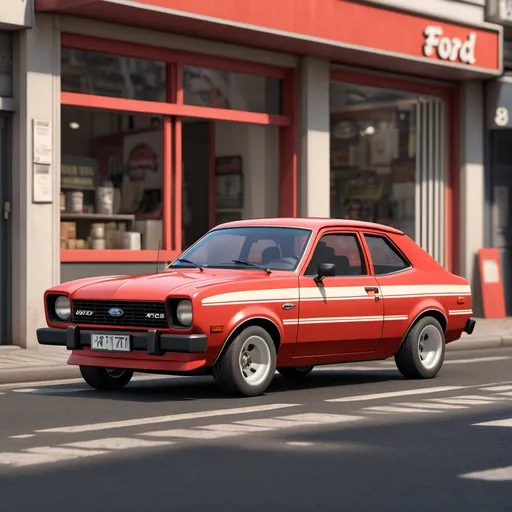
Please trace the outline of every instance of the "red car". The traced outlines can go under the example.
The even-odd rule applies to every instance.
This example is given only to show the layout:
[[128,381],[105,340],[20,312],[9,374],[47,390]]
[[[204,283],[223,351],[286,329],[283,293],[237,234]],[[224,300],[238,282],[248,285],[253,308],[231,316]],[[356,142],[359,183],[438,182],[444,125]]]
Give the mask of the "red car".
[[289,378],[304,377],[315,365],[387,359],[394,356],[399,371],[408,378],[434,378],[443,364],[446,344],[458,340],[463,332],[471,334],[474,328],[471,291],[467,280],[448,272],[410,238],[397,229],[377,224],[346,220],[302,218],[276,218],[231,222],[214,227],[163,271],[154,274],[95,277],[66,282],[48,290],[43,297],[48,327],[37,330],[38,342],[43,345],[61,345],[72,351],[67,364],[80,366],[82,376],[89,385],[100,390],[120,389],[129,382],[135,372],[196,375],[212,373],[216,381],[227,391],[247,396],[260,395],[269,386],[276,371]]

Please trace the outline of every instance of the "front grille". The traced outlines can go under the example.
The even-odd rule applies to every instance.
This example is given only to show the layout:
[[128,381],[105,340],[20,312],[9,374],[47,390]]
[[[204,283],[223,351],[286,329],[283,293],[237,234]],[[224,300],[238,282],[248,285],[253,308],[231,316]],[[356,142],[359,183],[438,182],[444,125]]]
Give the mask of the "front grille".
[[[135,327],[152,329],[157,328],[169,328],[166,309],[164,302],[115,301],[95,300],[73,300],[73,322],[78,324],[89,325],[121,326],[126,327]],[[123,315],[118,317],[113,317],[107,313],[112,308],[117,308],[123,310]],[[148,314],[164,315],[161,318],[148,316]],[[80,314],[80,312],[86,312],[86,314]]]

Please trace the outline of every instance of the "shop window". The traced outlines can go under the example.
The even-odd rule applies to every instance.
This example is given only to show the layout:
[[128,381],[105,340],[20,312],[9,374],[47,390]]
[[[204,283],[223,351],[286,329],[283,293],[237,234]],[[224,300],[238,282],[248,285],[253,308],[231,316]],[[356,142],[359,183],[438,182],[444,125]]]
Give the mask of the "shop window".
[[415,194],[417,161],[416,138],[422,134],[416,134],[418,96],[410,93],[337,82],[332,82],[330,88],[331,147],[330,151],[331,171],[331,217],[376,222],[396,227],[415,238]]
[[385,237],[372,235],[365,235],[365,239],[367,244],[372,261],[375,275],[383,275],[405,270],[411,266],[404,256],[399,253]]
[[279,215],[279,131],[278,127],[233,122],[196,119],[182,119],[182,247],[187,248],[211,228],[221,223],[252,218],[275,217]]
[[97,249],[156,250],[162,238],[162,223],[163,145],[162,118],[158,116],[140,115],[62,106],[61,113],[61,249]]
[[190,105],[274,114],[281,114],[281,80],[256,75],[213,69],[203,67],[183,66],[184,103]]
[[12,97],[13,93],[12,88],[13,62],[12,37],[9,32],[0,32],[0,97]]
[[304,275],[317,275],[317,271],[319,263],[333,263],[336,267],[336,276],[366,275],[366,268],[359,243],[355,234],[328,234],[321,238],[316,247],[311,260]]
[[61,91],[112,97],[161,102],[166,101],[166,64],[162,62],[121,56],[78,49],[62,48],[61,53]]

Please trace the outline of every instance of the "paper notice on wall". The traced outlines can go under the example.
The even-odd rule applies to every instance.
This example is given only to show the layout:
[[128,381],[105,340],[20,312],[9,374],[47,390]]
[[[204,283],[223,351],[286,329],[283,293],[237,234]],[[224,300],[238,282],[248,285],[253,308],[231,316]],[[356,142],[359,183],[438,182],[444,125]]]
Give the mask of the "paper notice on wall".
[[499,283],[499,272],[498,265],[496,261],[492,259],[484,259],[482,265],[483,271],[483,275],[484,283],[488,284],[491,283]]
[[52,162],[52,131],[51,122],[33,119],[33,162],[36,163],[50,165]]
[[52,178],[51,167],[48,165],[34,164],[33,173],[33,203],[52,203],[53,201]]

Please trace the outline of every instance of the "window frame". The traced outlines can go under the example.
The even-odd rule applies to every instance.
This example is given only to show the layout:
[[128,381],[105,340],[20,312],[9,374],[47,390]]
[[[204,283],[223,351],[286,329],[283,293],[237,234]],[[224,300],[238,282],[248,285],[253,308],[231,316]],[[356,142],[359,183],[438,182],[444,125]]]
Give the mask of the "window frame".
[[313,278],[317,275],[306,274],[318,244],[325,235],[348,235],[355,236],[361,255],[361,261],[365,266],[366,274],[354,275],[337,275],[333,277],[337,279],[356,278],[366,278],[373,275],[373,266],[369,266],[371,262],[368,257],[367,247],[361,234],[359,229],[349,228],[326,228],[318,232],[316,238],[312,242],[311,248],[309,249],[310,253],[307,259],[305,258],[302,266],[299,272],[301,277]]
[[[298,205],[298,175],[297,160],[298,148],[296,122],[297,114],[297,89],[295,68],[283,68],[260,63],[150,46],[65,32],[61,34],[61,47],[164,62],[166,66],[167,96],[166,102],[147,101],[94,95],[82,93],[60,92],[60,105],[122,112],[161,115],[163,119],[163,166],[162,231],[162,243],[159,255],[157,250],[91,249],[60,249],[60,262],[154,262],[159,257],[162,262],[173,262],[182,252],[182,141],[181,118],[185,117],[248,123],[279,127],[279,181],[282,185],[279,192],[279,215],[283,217],[296,217]],[[185,64],[228,71],[258,75],[281,80],[281,96],[282,106],[280,115],[200,106],[185,105],[183,101],[183,76],[182,69]],[[210,214],[210,229],[214,220]],[[215,170],[210,164],[210,174]]]
[[[371,273],[375,278],[382,277],[393,276],[413,269],[414,267],[410,261],[403,252],[394,242],[390,237],[383,233],[364,230],[362,230],[360,234],[362,239],[364,243],[365,250],[367,254],[368,259],[371,264]],[[388,246],[392,248],[392,249],[404,263],[408,265],[408,266],[402,269],[384,274],[376,274],[375,271],[373,260],[369,247],[366,241],[366,236],[371,236],[380,238],[384,239]]]

